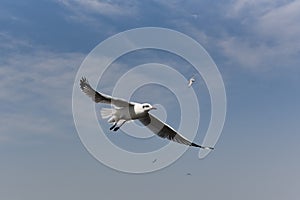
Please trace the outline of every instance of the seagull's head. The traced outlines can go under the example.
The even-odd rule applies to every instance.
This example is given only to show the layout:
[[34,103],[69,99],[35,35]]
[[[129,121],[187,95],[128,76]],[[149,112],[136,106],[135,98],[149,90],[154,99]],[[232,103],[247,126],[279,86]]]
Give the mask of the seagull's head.
[[157,109],[150,104],[148,103],[143,103],[142,106],[142,110],[143,108],[144,112],[149,112],[150,110]]

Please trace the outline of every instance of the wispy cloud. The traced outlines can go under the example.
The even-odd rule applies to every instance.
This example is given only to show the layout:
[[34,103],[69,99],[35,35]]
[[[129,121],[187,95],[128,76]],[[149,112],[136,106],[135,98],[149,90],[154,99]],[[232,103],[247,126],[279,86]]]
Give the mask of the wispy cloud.
[[240,18],[240,19],[250,17],[259,16],[274,9],[276,7],[281,5],[285,1],[263,0],[259,1],[251,0],[232,0],[226,7],[225,5],[227,17]]
[[14,37],[8,33],[4,31],[1,31],[0,34],[0,51],[2,55],[8,53],[10,53],[17,50],[19,51],[22,50],[29,48],[32,48],[32,44],[28,41],[23,39],[16,38]]
[[188,34],[200,42],[206,48],[211,49],[222,57],[227,59],[226,63],[230,66],[238,66],[242,68],[248,69],[253,72],[260,72],[283,67],[294,68],[300,64],[297,54],[300,49],[299,45],[300,41],[298,36],[300,33],[299,22],[300,18],[299,9],[300,1],[280,1],[264,0],[260,1],[250,0],[232,0],[223,5],[213,4],[209,7],[214,10],[214,16],[209,12],[202,12],[198,11],[193,7],[205,8],[206,4],[202,2],[185,3],[182,1],[168,1],[161,3],[170,13],[169,19],[170,25],[176,29]]
[[[300,18],[300,1],[294,1],[279,7],[278,7],[266,13],[260,17],[257,31],[260,31],[264,36],[269,37],[281,43],[288,42],[288,45],[292,45],[294,43],[293,47],[297,47],[300,48],[298,44],[299,44],[300,40],[299,38],[300,30],[299,22]],[[296,40],[299,43],[295,43]]]
[[243,30],[243,34],[239,35],[232,35],[229,33],[218,42],[225,55],[237,64],[250,69],[261,70],[267,70],[280,67],[289,68],[294,68],[300,64],[298,57],[295,52],[299,52],[300,48],[299,46],[300,40],[298,36],[300,33],[299,23],[300,17],[299,11],[300,7],[300,1],[271,1],[267,0],[261,1],[252,1],[236,0],[238,1],[233,1],[231,5],[227,7],[227,16],[230,19],[238,20],[240,26]]
[[77,16],[81,18],[83,20],[90,20],[96,16],[92,16],[94,15],[100,15],[109,17],[113,18],[118,17],[124,17],[124,16],[128,17],[133,16],[136,14],[137,10],[137,1],[133,0],[127,1],[112,1],[90,0],[57,0],[60,4],[64,5],[64,6],[72,11],[74,15],[73,17]]
[[[73,82],[77,68],[79,67],[84,55],[77,53],[55,53],[39,47],[32,48],[26,52],[18,52],[18,47],[23,45],[23,42],[18,42],[8,48],[16,51],[8,53],[2,61],[0,71],[1,87],[0,100],[1,106],[0,129],[2,141],[17,140],[27,136],[43,134],[47,133],[53,135],[61,133],[64,128],[69,127],[72,122],[71,113],[71,101]],[[3,44],[5,47],[5,40],[3,40]],[[10,35],[6,38],[12,38]],[[8,44],[10,40],[6,40]]]

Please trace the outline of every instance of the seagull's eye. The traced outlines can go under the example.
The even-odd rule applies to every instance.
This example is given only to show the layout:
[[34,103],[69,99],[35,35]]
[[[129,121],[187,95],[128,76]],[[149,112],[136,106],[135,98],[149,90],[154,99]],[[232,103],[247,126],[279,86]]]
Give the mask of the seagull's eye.
[[143,108],[149,108],[149,105],[144,105]]

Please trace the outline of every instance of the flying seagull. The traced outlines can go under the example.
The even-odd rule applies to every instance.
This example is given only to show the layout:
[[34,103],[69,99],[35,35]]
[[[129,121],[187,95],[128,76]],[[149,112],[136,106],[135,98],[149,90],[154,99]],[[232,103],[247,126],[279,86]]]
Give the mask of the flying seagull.
[[111,104],[114,108],[102,108],[101,113],[102,118],[109,118],[107,123],[113,123],[109,130],[117,131],[122,125],[128,121],[135,120],[139,120],[142,124],[148,128],[154,133],[159,136],[174,141],[178,143],[200,148],[205,149],[215,149],[212,147],[202,146],[192,142],[187,139],[171,127],[157,118],[148,112],[156,108],[148,103],[143,103],[129,102],[125,100],[111,97],[111,96],[97,92],[91,87],[88,81],[85,77],[82,77],[80,81],[80,88],[87,96],[91,97],[94,102],[99,103]]
[[188,82],[188,87],[191,87],[192,85],[195,81],[195,80],[194,76],[190,78]]

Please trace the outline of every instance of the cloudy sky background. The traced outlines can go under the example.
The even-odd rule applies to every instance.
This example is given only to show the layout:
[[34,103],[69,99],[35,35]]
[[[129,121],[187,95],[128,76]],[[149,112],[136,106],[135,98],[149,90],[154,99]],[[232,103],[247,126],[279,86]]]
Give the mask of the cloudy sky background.
[[[199,1],[133,1],[62,0],[18,1],[1,0],[0,9],[0,72],[1,88],[0,99],[1,104],[0,129],[0,195],[1,199],[99,199],[148,199],[159,198],[178,199],[189,198],[228,199],[294,199],[299,196],[300,175],[299,144],[300,95],[298,89],[300,82],[299,56],[300,50],[300,1],[278,0],[247,1],[243,0]],[[78,137],[72,117],[71,101],[73,84],[76,73],[86,55],[100,42],[117,33],[130,29],[145,26],[156,26],[174,29],[190,36],[204,46],[216,63],[223,77],[227,93],[228,109],[226,121],[223,132],[214,152],[203,160],[198,160],[196,149],[188,150],[185,155],[168,168],[150,174],[134,175],[117,172],[96,161],[85,149]],[[142,52],[142,61],[161,61],[171,65],[175,63],[158,52]],[[129,66],[130,56],[112,66],[112,70],[124,65]],[[162,140],[151,138],[150,142],[158,146]],[[122,144],[123,135],[113,139]],[[142,148],[134,138],[131,142]],[[104,91],[109,92],[111,88],[105,86]],[[193,72],[185,72],[186,77]],[[185,176],[189,172],[193,176]]]

